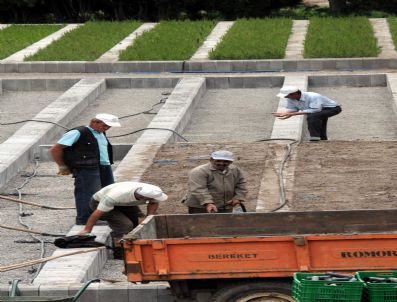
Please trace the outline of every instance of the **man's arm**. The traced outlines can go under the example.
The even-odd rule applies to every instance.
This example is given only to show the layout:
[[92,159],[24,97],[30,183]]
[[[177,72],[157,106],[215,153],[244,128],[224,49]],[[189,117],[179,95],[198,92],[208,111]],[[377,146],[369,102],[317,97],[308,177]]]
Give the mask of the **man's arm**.
[[54,160],[58,166],[58,175],[68,175],[72,173],[66,165],[63,159],[64,148],[68,146],[56,143],[49,149],[49,152]]
[[194,169],[190,172],[188,181],[188,185],[190,189],[190,193],[199,200],[200,204],[201,205],[205,206],[208,213],[215,212],[219,212],[213,201],[208,189],[207,182],[207,176],[204,171]]
[[105,212],[104,212],[100,210],[96,209],[90,216],[88,219],[86,224],[83,230],[79,232],[80,237],[81,236],[91,232],[93,228],[93,227],[97,221]]
[[245,200],[247,192],[246,185],[246,181],[244,176],[242,172],[238,167],[237,169],[237,183],[236,181],[234,196],[230,203],[231,203],[232,206],[234,206],[241,203],[240,202]]
[[302,115],[306,114],[306,112],[300,111],[286,111],[284,112],[273,112],[272,114],[277,117],[281,119],[287,119],[291,117],[292,116],[298,115]]
[[157,202],[149,202],[147,205],[147,216],[150,215],[155,215],[159,206],[159,203]]

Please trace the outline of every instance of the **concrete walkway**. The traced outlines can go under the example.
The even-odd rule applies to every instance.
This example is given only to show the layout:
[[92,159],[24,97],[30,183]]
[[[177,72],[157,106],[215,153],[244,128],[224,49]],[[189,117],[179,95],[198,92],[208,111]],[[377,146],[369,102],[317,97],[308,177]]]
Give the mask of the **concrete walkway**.
[[[284,139],[286,138],[300,141],[302,134],[302,128],[304,117],[303,115],[298,115],[285,120],[275,118],[271,138],[274,139],[280,138]],[[307,77],[286,76],[284,80],[284,86],[295,86],[299,88],[303,91],[307,91],[308,81]],[[279,105],[276,111],[285,111],[285,109],[287,102],[285,98],[280,98]]]
[[[34,157],[38,153],[39,145],[51,139],[50,135],[57,136],[64,130],[49,123],[28,122],[23,126],[4,142],[0,146],[0,189],[9,180],[18,173],[21,168],[26,166]],[[37,114],[34,119],[47,121],[61,124],[65,124],[79,114],[81,110],[87,106],[88,102],[95,98],[105,90],[105,80],[85,79],[79,82],[53,102]]]
[[[202,96],[205,91],[206,87],[204,78],[196,78],[192,79],[182,79],[168,98],[166,102],[147,128],[160,128],[169,129],[181,133],[190,120],[193,109]],[[154,157],[163,143],[179,141],[180,139],[170,131],[160,130],[152,129],[154,130],[145,130],[119,165],[114,174],[117,181],[139,181],[142,175],[151,164]]]
[[292,29],[287,45],[285,55],[285,59],[303,59],[304,43],[307,32],[309,21],[307,20],[294,20],[293,23]]
[[216,47],[217,44],[219,44],[223,37],[232,26],[235,22],[219,22],[215,27],[208,37],[206,39],[203,44],[196,52],[192,57],[191,59],[192,61],[207,60],[210,52],[212,50]]
[[35,54],[41,49],[45,48],[46,47],[50,44],[59,39],[66,33],[73,30],[82,25],[83,24],[70,24],[65,27],[48,36],[37,42],[22,50],[17,52],[10,56],[2,60],[4,62],[20,62],[24,61],[25,57],[31,56]]
[[[266,160],[265,167],[259,190],[257,203],[256,212],[268,212],[276,208],[281,204],[279,184],[279,165],[286,153],[286,147],[282,146],[274,146],[268,149],[269,155],[269,159]],[[300,141],[302,136],[302,130],[304,119],[304,115],[298,115],[285,120],[277,119],[277,117],[274,121],[271,139],[290,139]],[[308,83],[307,77],[297,76],[287,76],[284,80],[284,86],[295,86],[299,88],[303,91],[307,91]],[[280,98],[280,99],[277,111],[285,111],[286,103],[287,103],[285,98]],[[293,166],[292,164],[289,172],[289,181],[284,183],[293,183]],[[284,169],[284,174],[286,174],[286,169]],[[283,210],[288,209],[284,207]],[[291,141],[286,143],[291,143]]]
[[144,33],[153,29],[157,24],[158,23],[145,23],[142,25],[128,36],[96,60],[96,62],[115,62],[119,60],[119,54],[128,47],[133,44],[134,40],[138,37]]
[[380,47],[380,52],[378,56],[380,58],[396,58],[397,54],[391,34],[387,19],[383,18],[371,18],[370,21],[373,27],[374,33],[378,41],[378,47]]

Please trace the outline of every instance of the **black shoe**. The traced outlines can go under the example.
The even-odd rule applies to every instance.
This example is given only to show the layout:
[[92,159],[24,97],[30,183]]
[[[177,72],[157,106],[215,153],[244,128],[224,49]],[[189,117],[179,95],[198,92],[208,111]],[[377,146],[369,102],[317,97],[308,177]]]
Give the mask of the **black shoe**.
[[123,260],[124,258],[124,251],[122,247],[114,247],[113,250],[113,255],[114,259],[119,260]]
[[311,142],[317,142],[321,140],[321,138],[319,137],[310,137],[309,140]]

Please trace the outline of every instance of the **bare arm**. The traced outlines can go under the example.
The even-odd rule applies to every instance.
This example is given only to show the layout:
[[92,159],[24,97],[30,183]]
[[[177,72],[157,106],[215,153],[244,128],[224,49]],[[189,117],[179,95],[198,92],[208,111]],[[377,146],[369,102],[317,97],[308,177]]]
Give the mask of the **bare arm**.
[[63,158],[64,148],[67,146],[60,144],[54,144],[49,150],[49,152],[54,160],[58,166],[59,171],[58,172],[57,174],[60,175],[67,175],[71,174],[71,172],[64,162]]
[[65,164],[63,160],[63,149],[67,146],[59,144],[54,144],[49,150],[49,152],[56,163],[60,166],[65,166]]
[[100,210],[96,209],[91,215],[88,219],[88,220],[83,230],[79,232],[79,235],[84,235],[91,232],[93,228],[93,227],[97,221],[105,212],[104,212]]
[[307,114],[305,112],[301,111],[286,111],[284,112],[277,112],[271,113],[275,116],[281,119],[286,119],[292,117],[290,116],[301,115]]
[[155,215],[157,210],[159,206],[160,205],[156,202],[149,202],[147,205],[147,215]]

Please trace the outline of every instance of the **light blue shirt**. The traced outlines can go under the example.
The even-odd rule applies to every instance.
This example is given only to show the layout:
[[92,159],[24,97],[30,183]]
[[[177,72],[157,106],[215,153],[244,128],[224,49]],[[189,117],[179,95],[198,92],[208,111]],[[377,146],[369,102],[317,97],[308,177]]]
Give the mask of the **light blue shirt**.
[[330,107],[334,107],[338,106],[338,103],[326,97],[314,92],[301,92],[301,96],[300,100],[288,99],[287,102],[287,109],[294,111],[302,111],[306,113],[311,113],[320,112],[323,108]]
[[[104,134],[99,132],[98,132],[92,128],[87,126],[87,127],[92,133],[97,140],[99,148],[100,158],[100,165],[110,165],[109,157],[107,148],[108,144],[107,140]],[[80,133],[78,130],[74,129],[65,133],[58,141],[57,143],[63,145],[68,146],[72,146],[80,137]]]

